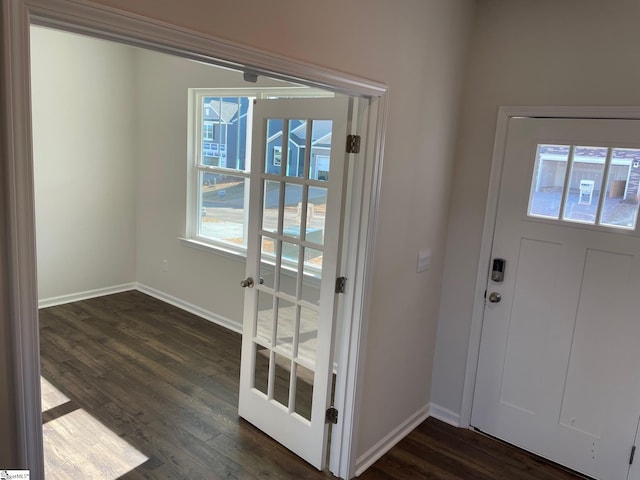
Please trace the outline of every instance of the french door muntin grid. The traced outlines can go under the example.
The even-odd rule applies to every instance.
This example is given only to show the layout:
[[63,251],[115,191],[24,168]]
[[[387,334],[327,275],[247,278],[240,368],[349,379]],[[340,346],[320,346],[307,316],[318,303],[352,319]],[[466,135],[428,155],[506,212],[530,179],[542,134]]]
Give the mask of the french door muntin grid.
[[[328,182],[310,179],[313,121],[306,121],[306,130],[304,156],[304,170],[302,176],[289,176],[289,148],[281,148],[281,168],[278,174],[266,173],[267,144],[261,160],[261,189],[260,196],[262,203],[260,210],[264,216],[266,186],[269,182],[279,184],[277,231],[265,230],[263,222],[258,233],[259,237],[258,241],[261,251],[258,262],[264,262],[264,239],[270,239],[274,246],[274,276],[273,287],[266,286],[261,281],[257,282],[258,298],[261,292],[272,297],[271,313],[273,316],[271,324],[270,339],[259,336],[258,329],[259,318],[256,314],[253,326],[254,355],[258,355],[258,345],[269,352],[268,382],[266,395],[269,401],[276,401],[276,355],[289,361],[289,370],[288,403],[285,407],[289,414],[298,414],[296,401],[298,374],[299,368],[315,371],[315,358],[306,358],[299,355],[301,320],[303,308],[319,317],[320,306],[302,298],[305,267],[306,249],[322,252],[325,246],[306,240],[309,193],[309,188],[316,187],[326,189]],[[299,234],[297,238],[284,233],[284,216],[287,185],[299,185],[302,191]],[[279,342],[280,305],[283,301],[295,306],[295,311],[290,342]],[[296,271],[296,280],[295,297],[281,290],[284,267]],[[298,267],[294,269],[291,261],[283,261],[283,242],[297,246],[297,257],[294,263]],[[288,144],[290,129],[290,119],[282,119],[283,144]],[[299,417],[301,421],[309,422],[310,418]],[[255,369],[251,384],[255,386]]]
[[[564,172],[564,180],[562,187],[561,202],[556,215],[550,216],[533,211],[534,194],[537,190],[537,177],[541,174],[542,162],[534,169],[529,199],[528,216],[540,217],[552,220],[598,226],[629,230],[634,230],[637,222],[637,207],[635,212],[633,225],[629,224],[628,226],[618,224],[607,219],[603,219],[604,210],[607,193],[607,187],[613,162],[613,152],[617,150],[637,150],[632,147],[596,146],[588,147],[577,145],[565,145],[569,150],[566,161],[567,165]],[[597,157],[605,161],[599,164],[603,166],[598,185],[593,184],[593,191],[598,193],[598,197],[595,215],[593,221],[570,217],[571,213],[568,209],[572,183],[574,182],[574,167],[576,162],[582,162],[582,160],[576,160],[576,149],[606,150],[606,155]],[[536,157],[540,157],[540,148],[548,144],[538,144]],[[581,190],[579,194],[579,204],[582,194]],[[564,145],[551,145],[560,147]]]

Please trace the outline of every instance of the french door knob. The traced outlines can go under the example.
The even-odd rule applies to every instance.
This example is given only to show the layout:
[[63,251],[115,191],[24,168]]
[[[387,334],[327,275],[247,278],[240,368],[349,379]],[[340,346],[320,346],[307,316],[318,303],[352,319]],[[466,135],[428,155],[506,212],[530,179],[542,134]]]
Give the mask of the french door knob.
[[492,303],[499,303],[501,300],[501,294],[500,294],[496,292],[492,292],[489,297],[489,301]]
[[246,288],[252,288],[254,285],[254,281],[252,277],[247,277],[247,278],[241,281],[240,283],[241,287]]

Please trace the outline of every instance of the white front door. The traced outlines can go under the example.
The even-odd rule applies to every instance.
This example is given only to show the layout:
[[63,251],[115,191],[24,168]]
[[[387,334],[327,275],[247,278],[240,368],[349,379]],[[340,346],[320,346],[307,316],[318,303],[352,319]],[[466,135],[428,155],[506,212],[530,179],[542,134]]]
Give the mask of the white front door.
[[640,413],[640,241],[637,221],[640,175],[640,121],[512,118],[509,123],[491,261],[500,271],[500,259],[504,260],[503,276],[489,274],[471,424],[476,428],[593,477],[604,480],[624,480],[628,477],[630,457]]
[[256,101],[253,111],[252,158],[249,228],[239,404],[240,415],[319,469],[325,466],[328,427],[325,423],[325,414],[330,402],[333,373],[333,346],[336,295],[335,291],[341,232],[348,98],[342,97],[327,99],[284,99]]

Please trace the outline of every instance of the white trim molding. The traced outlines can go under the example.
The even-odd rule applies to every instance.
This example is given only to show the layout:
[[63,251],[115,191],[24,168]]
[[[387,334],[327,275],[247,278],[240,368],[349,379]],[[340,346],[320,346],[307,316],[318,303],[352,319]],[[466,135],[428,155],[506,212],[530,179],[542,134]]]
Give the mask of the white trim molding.
[[136,283],[130,283],[106,287],[70,294],[63,295],[41,299],[38,302],[38,308],[45,308],[69,303],[103,296],[113,294],[119,293],[136,289]]
[[357,459],[356,468],[356,476],[359,476],[409,434],[430,416],[428,404],[416,412],[377,443]]
[[135,283],[135,289],[150,296],[193,314],[206,320],[228,329],[236,333],[242,334],[242,323],[227,318],[210,311],[202,308],[171,295],[141,283]]
[[[340,455],[332,456],[330,471],[343,478],[351,478],[354,472],[359,396],[363,373],[367,314],[370,303],[373,256],[380,190],[388,89],[384,84],[299,61],[213,37],[153,19],[82,0],[5,0],[1,3],[2,21],[0,49],[3,65],[0,82],[0,139],[7,141],[0,143],[0,190],[5,193],[0,199],[0,262],[8,267],[1,272],[0,308],[7,319],[7,331],[11,331],[10,369],[16,434],[16,467],[30,470],[33,479],[42,479],[44,474],[41,413],[40,408],[38,314],[31,123],[29,44],[30,25],[34,24],[79,33],[210,63],[274,77],[363,98],[369,103],[369,120],[365,139],[368,146],[362,163],[367,167],[361,172],[360,209],[356,216],[358,227],[351,233],[358,259],[348,265],[345,274],[355,280],[351,284],[354,292],[344,310],[350,313],[351,328],[345,328],[341,346],[348,348],[339,365],[338,375],[348,388],[341,389],[336,401],[344,405],[339,433],[335,429],[332,446],[340,450]],[[231,328],[235,323],[223,318],[210,318]],[[207,314],[196,308],[198,315]],[[189,311],[189,305],[179,304]]]
[[512,106],[508,107],[500,107],[498,113],[492,163],[484,223],[481,248],[477,273],[470,335],[469,342],[461,410],[459,418],[459,427],[470,427],[481,334],[484,314],[484,294],[487,284],[497,212],[500,183],[503,165],[505,148],[509,124],[509,120],[516,117],[537,118],[640,119],[640,106],[606,107],[532,106]]
[[[369,318],[373,258],[375,250],[375,229],[378,222],[379,194],[381,184],[384,144],[384,132],[386,128],[388,104],[386,96],[371,99],[371,104],[366,111],[368,118],[366,122],[355,122],[359,128],[365,125],[364,130],[355,132],[364,136],[366,140],[365,152],[360,154],[366,161],[353,162],[361,172],[356,175],[364,180],[352,190],[349,218],[359,221],[346,221],[349,231],[345,233],[350,240],[344,251],[348,260],[345,266],[346,275],[353,279],[345,295],[340,309],[343,319],[355,319],[350,324],[344,320],[339,335],[341,344],[335,346],[341,356],[337,360],[339,369],[336,379],[335,406],[342,413],[337,425],[333,427],[330,454],[330,471],[338,477],[348,479],[357,475],[356,442],[360,419],[359,408],[362,398],[367,332],[367,322],[362,319]],[[357,115],[363,115],[362,102],[358,102]]]
[[52,297],[39,300],[39,308],[46,308],[70,303],[134,290],[150,296],[181,309],[236,333],[242,334],[242,323],[227,318],[159,290],[138,282],[117,285],[86,291]]
[[429,410],[430,416],[434,418],[450,425],[459,428],[460,426],[460,415],[457,413],[451,410],[436,404],[430,402]]
[[385,94],[388,88],[382,83],[289,58],[267,51],[204,34],[151,18],[82,0],[8,0],[13,3],[25,5],[30,23],[119,42],[208,63],[304,84],[319,88],[328,89],[349,95],[378,97]]
[[2,51],[0,56],[3,63],[0,82],[0,125],[3,130],[0,139],[4,140],[0,154],[0,189],[3,193],[0,199],[0,212],[2,240],[0,244],[3,265],[7,268],[1,272],[0,284],[4,285],[6,300],[3,310],[9,336],[2,347],[9,349],[10,363],[6,368],[10,378],[7,382],[11,391],[14,424],[10,427],[15,433],[13,440],[16,452],[12,467],[19,469],[29,469],[34,479],[44,479],[44,472],[40,386],[39,343],[37,297],[36,257],[31,127],[28,16],[23,4],[16,1],[3,1],[0,34]]

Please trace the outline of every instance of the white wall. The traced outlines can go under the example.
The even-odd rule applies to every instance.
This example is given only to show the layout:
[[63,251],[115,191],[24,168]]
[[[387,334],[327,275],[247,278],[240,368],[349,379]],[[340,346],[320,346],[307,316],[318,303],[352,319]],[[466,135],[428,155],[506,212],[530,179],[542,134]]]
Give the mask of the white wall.
[[[368,319],[367,364],[365,375],[358,451],[365,460],[372,447],[416,414],[424,412],[429,402],[436,323],[439,303],[459,99],[468,32],[474,6],[473,0],[362,0],[303,3],[291,0],[276,3],[257,0],[212,3],[207,0],[159,3],[154,0],[98,0],[102,3],[294,58],[384,82],[390,87],[389,110],[376,256],[374,266],[371,315]],[[182,285],[177,279],[202,266],[199,251],[178,253],[177,236],[182,233],[182,225],[175,220],[184,210],[184,196],[178,190],[164,190],[169,180],[184,184],[183,145],[165,145],[165,152],[152,144],[168,134],[186,136],[185,125],[147,124],[148,130],[140,127],[140,186],[138,200],[138,271],[140,282],[155,280],[161,288],[172,289],[194,302],[216,289],[222,292],[229,283],[228,305],[236,303],[241,291],[232,287],[238,278],[226,278],[223,285],[213,273],[210,284]],[[430,271],[416,275],[417,250],[430,246],[434,255]],[[175,99],[155,98],[154,113],[175,115]],[[148,169],[158,155],[173,157],[176,163],[166,170]],[[139,99],[146,105],[160,77],[150,77]],[[166,214],[170,219],[159,236],[143,240]],[[160,260],[169,256],[169,275],[159,276]],[[237,267],[228,261],[221,269],[228,277]],[[181,262],[172,261],[180,254]],[[151,206],[150,198],[158,202]]]
[[449,228],[445,270],[437,342],[432,401],[456,413],[460,412],[475,285],[498,106],[503,105],[640,105],[640,65],[637,54],[640,37],[637,21],[640,16],[640,3],[635,0],[598,1],[594,0],[483,0],[478,3],[476,23],[472,36],[469,68],[464,95]]
[[31,36],[32,87],[35,188],[39,299],[48,299],[133,282],[135,278],[135,129],[133,49],[116,44],[33,26]]

